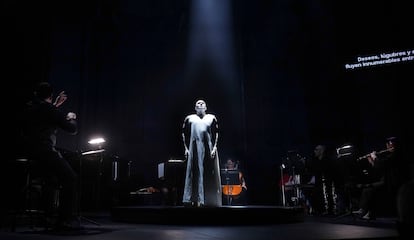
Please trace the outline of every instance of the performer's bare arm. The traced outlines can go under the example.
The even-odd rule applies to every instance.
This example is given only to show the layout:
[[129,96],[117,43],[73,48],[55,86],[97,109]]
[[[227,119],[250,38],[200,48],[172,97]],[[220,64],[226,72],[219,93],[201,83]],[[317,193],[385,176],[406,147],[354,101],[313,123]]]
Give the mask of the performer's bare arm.
[[211,153],[211,158],[214,158],[216,156],[217,152],[217,145],[219,136],[218,131],[218,125],[217,120],[215,117],[214,120],[215,122],[213,132],[214,130],[215,136],[214,145],[212,150]]
[[185,148],[184,151],[185,158],[188,159],[189,151],[189,149],[187,145],[186,136],[185,134],[187,122],[188,120],[188,119],[187,117],[184,121],[183,125],[182,126],[182,137],[184,148]]

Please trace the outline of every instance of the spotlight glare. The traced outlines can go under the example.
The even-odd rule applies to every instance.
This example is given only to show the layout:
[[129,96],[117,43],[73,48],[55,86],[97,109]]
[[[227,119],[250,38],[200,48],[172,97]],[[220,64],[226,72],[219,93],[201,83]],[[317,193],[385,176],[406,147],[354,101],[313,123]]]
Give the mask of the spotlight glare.
[[100,137],[101,138],[94,138],[88,141],[89,144],[93,145],[100,144],[105,142],[105,139]]

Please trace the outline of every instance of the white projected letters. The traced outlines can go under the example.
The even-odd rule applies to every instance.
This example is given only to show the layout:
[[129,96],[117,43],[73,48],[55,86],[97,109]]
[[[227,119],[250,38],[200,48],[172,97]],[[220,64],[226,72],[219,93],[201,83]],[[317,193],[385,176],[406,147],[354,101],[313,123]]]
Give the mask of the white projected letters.
[[405,50],[407,51],[403,51],[388,53],[382,53],[378,55],[374,55],[362,57],[357,57],[357,61],[358,62],[354,63],[345,64],[345,69],[353,69],[373,66],[393,63],[397,63],[410,61],[414,60],[414,50]]

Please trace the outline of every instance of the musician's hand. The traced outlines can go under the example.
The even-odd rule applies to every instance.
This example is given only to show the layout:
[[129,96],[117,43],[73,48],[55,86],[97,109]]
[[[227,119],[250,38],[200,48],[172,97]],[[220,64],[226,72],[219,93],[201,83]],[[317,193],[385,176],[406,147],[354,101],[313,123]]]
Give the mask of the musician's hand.
[[187,149],[186,148],[184,154],[186,161],[188,159],[189,155],[189,150]]
[[373,153],[372,151],[369,155],[368,153],[367,159],[370,165],[373,166],[374,166],[375,162],[376,157],[377,158],[375,150]]
[[211,158],[215,158],[217,152],[217,148],[215,147],[213,147],[213,150],[211,152]]
[[67,99],[67,96],[64,91],[61,91],[58,96],[57,96],[53,105],[57,107],[58,107],[64,103]]

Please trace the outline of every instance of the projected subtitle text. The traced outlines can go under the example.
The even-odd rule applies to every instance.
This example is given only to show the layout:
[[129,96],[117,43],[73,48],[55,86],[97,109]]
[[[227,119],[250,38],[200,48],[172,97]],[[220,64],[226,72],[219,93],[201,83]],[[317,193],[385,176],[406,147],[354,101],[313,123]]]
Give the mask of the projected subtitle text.
[[344,65],[346,70],[350,70],[359,68],[370,67],[380,65],[405,62],[412,61],[414,60],[414,50],[407,50],[403,51],[387,53],[383,53],[375,55],[365,56],[364,57],[358,56],[355,63],[348,63]]

